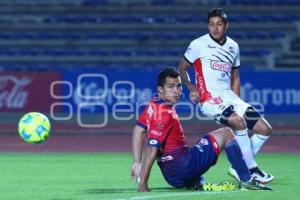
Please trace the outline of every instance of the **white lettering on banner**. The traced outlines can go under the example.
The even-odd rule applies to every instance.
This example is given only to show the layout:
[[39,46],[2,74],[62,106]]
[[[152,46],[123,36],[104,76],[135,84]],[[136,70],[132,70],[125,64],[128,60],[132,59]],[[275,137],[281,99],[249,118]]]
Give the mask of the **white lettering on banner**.
[[31,78],[24,76],[20,78],[10,75],[6,75],[4,76],[0,76],[0,108],[21,108],[25,107],[26,104],[28,99],[29,92],[23,90],[25,86],[29,84],[32,80]]
[[[92,82],[88,83],[90,84],[82,83],[81,82],[81,87],[79,87],[77,86],[75,90],[76,92],[73,93],[74,102],[78,105],[82,104],[83,103],[95,103],[97,102],[102,103],[103,101],[103,99],[96,98],[87,98],[89,97],[94,96],[98,96],[102,94],[104,90],[105,89],[99,88],[98,88],[96,83]],[[85,109],[83,110],[88,110],[91,112],[95,112],[96,106],[93,104],[89,106],[85,106]],[[80,98],[78,94],[80,93],[82,95],[80,96],[88,97],[86,98]],[[82,90],[80,92],[78,90]]]
[[247,82],[247,83],[241,86],[241,97],[248,102],[259,102],[265,105],[270,104],[277,106],[287,105],[288,106],[293,106],[300,105],[300,89],[290,88],[281,89],[277,88],[263,88],[257,89],[252,87],[254,86],[251,83]]

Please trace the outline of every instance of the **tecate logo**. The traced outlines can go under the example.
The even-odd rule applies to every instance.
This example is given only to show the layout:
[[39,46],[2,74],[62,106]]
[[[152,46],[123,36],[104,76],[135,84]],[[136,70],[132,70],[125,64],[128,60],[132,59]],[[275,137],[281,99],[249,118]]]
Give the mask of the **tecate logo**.
[[218,61],[212,61],[211,64],[211,68],[215,70],[227,72],[231,72],[232,65],[230,63],[226,63]]

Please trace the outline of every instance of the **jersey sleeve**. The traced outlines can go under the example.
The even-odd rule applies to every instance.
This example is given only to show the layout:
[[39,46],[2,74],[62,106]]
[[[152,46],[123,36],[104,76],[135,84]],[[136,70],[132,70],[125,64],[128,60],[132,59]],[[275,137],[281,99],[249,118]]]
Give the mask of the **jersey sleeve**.
[[192,41],[186,50],[184,54],[184,58],[191,64],[193,64],[195,61],[199,56],[198,48],[195,41]]
[[140,115],[138,120],[136,124],[137,125],[146,130],[148,129],[147,118],[147,113],[149,106],[149,104],[144,110],[141,115]]
[[236,53],[237,51],[235,62],[233,66],[233,68],[237,68],[240,67],[240,52],[238,44],[237,46],[236,49],[237,47]]

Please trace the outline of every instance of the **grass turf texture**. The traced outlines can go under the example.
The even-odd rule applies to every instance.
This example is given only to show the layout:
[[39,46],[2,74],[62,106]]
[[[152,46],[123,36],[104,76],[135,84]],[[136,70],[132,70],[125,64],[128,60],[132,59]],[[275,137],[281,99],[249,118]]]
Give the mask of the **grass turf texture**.
[[[135,184],[131,181],[129,169],[131,165],[132,159],[130,154],[116,153],[0,153],[0,169],[1,173],[0,180],[0,199],[7,200],[89,200],[112,199],[130,199],[134,200],[141,199],[199,199],[203,200],[213,198],[212,195],[218,199],[241,199],[245,200],[262,199],[267,200],[298,199],[300,195],[300,176],[298,172],[300,168],[300,163],[299,154],[261,154],[257,156],[257,160],[265,170],[275,175],[276,179],[268,185],[274,189],[274,192],[264,191],[253,191],[243,192],[239,191],[227,192],[204,192],[174,189],[167,185],[162,176],[156,164],[153,169],[151,175],[149,185],[152,190],[150,193],[137,193]],[[223,154],[216,165],[206,175],[206,182],[217,183],[228,180],[234,182],[227,174],[227,170],[229,165]]]

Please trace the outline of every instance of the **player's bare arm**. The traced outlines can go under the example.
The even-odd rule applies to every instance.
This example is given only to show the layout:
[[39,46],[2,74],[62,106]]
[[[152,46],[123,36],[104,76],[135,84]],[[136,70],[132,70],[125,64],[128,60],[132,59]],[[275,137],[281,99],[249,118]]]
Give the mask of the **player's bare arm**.
[[148,192],[150,191],[148,187],[148,181],[150,174],[150,172],[156,157],[158,152],[158,148],[156,147],[147,146],[145,154],[143,161],[141,172],[140,181],[138,189],[138,192]]
[[195,103],[195,102],[199,102],[200,96],[199,97],[199,92],[196,88],[191,81],[189,76],[187,72],[188,68],[190,67],[190,63],[188,62],[183,58],[181,60],[178,68],[180,75],[181,80],[185,86],[189,89],[190,93],[190,97],[191,101]]
[[139,177],[140,175],[142,163],[142,153],[143,145],[145,134],[145,129],[141,127],[136,125],[133,130],[132,141],[132,146],[133,156],[134,162],[131,168],[131,173],[132,179],[137,182],[138,182]]
[[235,68],[233,68],[231,72],[231,87],[234,92],[237,96],[240,96],[240,82],[239,67]]

